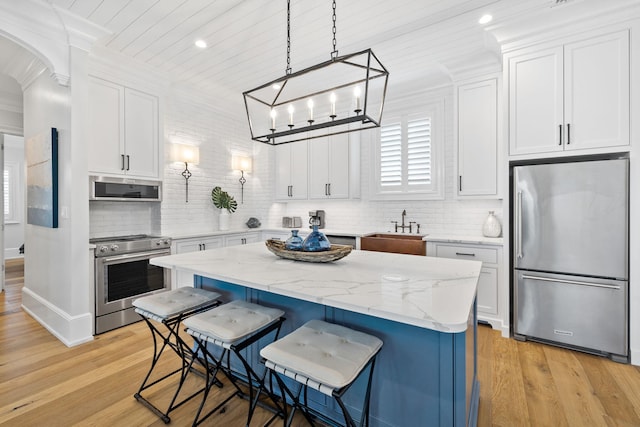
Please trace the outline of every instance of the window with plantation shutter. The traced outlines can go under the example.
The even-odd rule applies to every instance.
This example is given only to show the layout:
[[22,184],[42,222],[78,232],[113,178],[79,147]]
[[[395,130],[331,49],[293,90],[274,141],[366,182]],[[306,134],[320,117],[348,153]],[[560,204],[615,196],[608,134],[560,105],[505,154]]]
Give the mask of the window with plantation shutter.
[[18,220],[17,213],[16,200],[18,164],[11,162],[5,162],[3,174],[4,206],[4,222],[13,222]]
[[421,119],[409,120],[407,123],[407,184],[410,186],[423,186],[431,184],[431,118],[423,118]]
[[442,104],[433,104],[422,113],[414,113],[386,118],[380,129],[376,163],[377,193],[374,197],[396,199],[442,198],[439,172],[442,168],[442,156],[437,154],[439,142],[433,127],[439,120]]
[[398,186],[402,184],[402,143],[401,126],[398,122],[386,126],[382,126],[381,130],[380,153],[380,185],[383,187]]

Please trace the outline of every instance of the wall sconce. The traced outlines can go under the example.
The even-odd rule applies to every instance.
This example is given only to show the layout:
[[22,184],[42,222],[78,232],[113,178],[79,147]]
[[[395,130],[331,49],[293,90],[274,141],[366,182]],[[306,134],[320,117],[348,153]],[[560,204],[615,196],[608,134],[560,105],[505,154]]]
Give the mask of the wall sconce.
[[185,169],[181,174],[185,179],[186,203],[188,203],[188,183],[189,179],[192,175],[188,168],[188,164],[197,165],[199,162],[199,148],[196,146],[175,143],[171,145],[171,153],[170,157],[173,162],[180,162],[185,164]]
[[243,203],[243,198],[244,184],[247,182],[244,176],[244,172],[251,172],[252,168],[252,160],[250,157],[237,155],[232,155],[232,169],[241,171],[241,178],[238,180],[241,184],[241,203]]

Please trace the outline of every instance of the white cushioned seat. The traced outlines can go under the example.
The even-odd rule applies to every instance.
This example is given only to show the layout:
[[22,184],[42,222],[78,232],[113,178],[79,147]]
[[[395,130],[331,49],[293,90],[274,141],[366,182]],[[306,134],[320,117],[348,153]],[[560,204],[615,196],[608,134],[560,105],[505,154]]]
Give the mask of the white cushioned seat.
[[[273,368],[277,371],[317,389],[326,394],[331,394],[331,389],[339,389],[353,382],[366,365],[369,360],[376,354],[383,344],[381,340],[376,337],[338,325],[318,320],[311,320],[293,332],[281,339],[265,347],[260,351],[260,355],[265,358],[267,367]],[[303,379],[299,379],[295,373],[319,383],[314,385]]]
[[235,300],[227,304],[222,305],[211,310],[198,314],[187,319],[183,323],[188,329],[189,333],[203,336],[225,343],[232,343],[269,325],[284,315],[284,311],[279,309],[271,308],[248,302],[239,300]]
[[161,319],[165,319],[173,316],[185,311],[199,308],[209,304],[221,296],[218,293],[198,288],[190,288],[184,287],[175,290],[159,293],[139,298],[133,301],[133,306],[136,307],[136,312],[143,314],[141,310],[152,314]]

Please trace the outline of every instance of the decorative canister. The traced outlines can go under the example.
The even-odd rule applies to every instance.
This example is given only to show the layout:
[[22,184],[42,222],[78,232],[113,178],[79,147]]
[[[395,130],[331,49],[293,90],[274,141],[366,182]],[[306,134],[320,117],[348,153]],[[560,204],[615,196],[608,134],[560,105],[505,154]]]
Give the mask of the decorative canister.
[[313,230],[306,238],[303,243],[302,248],[303,251],[314,252],[330,250],[332,246],[326,236],[322,232],[318,231],[318,225],[313,223]]
[[298,231],[300,230],[291,230],[291,234],[292,234],[285,242],[285,249],[297,251],[302,250],[303,244],[303,239],[299,236],[298,235]]
[[486,237],[500,237],[502,232],[500,220],[495,216],[494,211],[489,211],[489,214],[485,221],[483,225],[483,235]]

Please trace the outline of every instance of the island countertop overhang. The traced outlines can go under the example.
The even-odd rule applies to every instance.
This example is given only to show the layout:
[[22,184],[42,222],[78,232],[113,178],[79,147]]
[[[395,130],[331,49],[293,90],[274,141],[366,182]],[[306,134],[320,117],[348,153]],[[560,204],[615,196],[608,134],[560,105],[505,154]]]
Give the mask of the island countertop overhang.
[[330,263],[308,263],[281,259],[269,252],[263,242],[153,258],[150,262],[155,265],[185,271],[197,275],[303,300],[447,333],[463,332],[467,329],[469,315],[473,306],[482,263],[477,261],[466,261],[451,259],[355,250],[344,259]]

